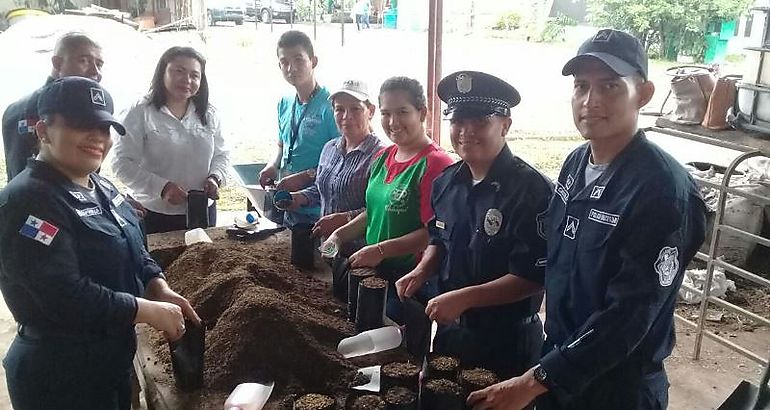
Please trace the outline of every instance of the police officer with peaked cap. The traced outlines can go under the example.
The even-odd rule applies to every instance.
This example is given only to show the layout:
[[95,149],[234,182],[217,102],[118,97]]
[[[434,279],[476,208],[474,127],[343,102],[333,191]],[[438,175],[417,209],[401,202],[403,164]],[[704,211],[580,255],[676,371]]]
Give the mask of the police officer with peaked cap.
[[542,344],[542,325],[537,314],[541,305],[546,253],[544,220],[553,185],[546,177],[511,152],[505,139],[511,125],[510,110],[521,101],[516,88],[496,77],[482,72],[462,71],[446,76],[438,85],[438,96],[448,105],[444,113],[449,119],[452,145],[462,160],[446,169],[433,183],[432,200],[435,216],[428,225],[431,241],[417,268],[396,283],[400,298],[410,296],[432,275],[438,275],[441,294],[428,302],[425,314],[440,324],[434,343],[434,351],[459,358],[463,366],[478,366],[492,370],[502,377],[517,376],[537,362]]
[[34,127],[40,142],[40,154],[0,192],[0,290],[18,325],[18,332],[3,362],[11,403],[16,410],[61,409],[130,409],[130,373],[136,348],[135,323],[146,323],[162,331],[170,341],[180,338],[185,332],[185,317],[200,325],[200,320],[186,299],[169,289],[159,266],[144,249],[136,212],[111,182],[96,173],[112,144],[110,126],[122,135],[126,129],[112,116],[113,104],[110,95],[94,80],[78,77],[68,77],[54,80],[39,93],[37,106],[41,119]]
[[536,397],[538,410],[568,409],[666,409],[668,402],[668,382],[663,363],[674,346],[673,313],[685,269],[704,240],[705,230],[705,207],[695,183],[686,171],[675,159],[647,139],[637,122],[640,109],[649,102],[655,88],[648,78],[647,57],[643,46],[635,37],[620,31],[605,29],[588,39],[563,69],[563,75],[574,76],[572,103],[573,119],[578,130],[587,141],[568,156],[559,175],[548,213],[548,261],[546,271],[546,314],[544,353],[538,364],[519,377],[507,380],[471,395],[468,400],[474,409],[521,409]]

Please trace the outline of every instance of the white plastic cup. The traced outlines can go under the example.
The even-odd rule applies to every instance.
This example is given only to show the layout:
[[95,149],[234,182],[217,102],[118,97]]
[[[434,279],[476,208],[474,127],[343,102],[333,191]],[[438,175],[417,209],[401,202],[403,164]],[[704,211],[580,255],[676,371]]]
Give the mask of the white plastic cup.
[[243,383],[238,385],[228,397],[224,405],[224,410],[261,410],[269,398],[274,386],[274,382],[268,385],[257,383]]
[[393,349],[401,345],[403,339],[399,327],[393,326],[384,327],[363,332],[355,336],[343,339],[338,345],[337,351],[344,357],[348,358],[371,354]]

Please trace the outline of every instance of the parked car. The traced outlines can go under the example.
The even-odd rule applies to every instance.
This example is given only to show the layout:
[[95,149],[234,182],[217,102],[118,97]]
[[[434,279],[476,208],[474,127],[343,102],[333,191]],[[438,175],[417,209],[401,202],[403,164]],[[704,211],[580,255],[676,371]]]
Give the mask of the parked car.
[[272,19],[277,19],[289,22],[292,20],[292,13],[293,15],[293,21],[297,20],[296,10],[293,9],[293,5],[291,0],[255,0],[255,11],[260,12],[257,16],[261,22],[270,23]]
[[245,16],[247,20],[252,21],[257,18],[257,10],[255,2],[255,0],[246,0],[244,3],[244,8]]
[[241,2],[230,0],[207,0],[207,17],[209,26],[213,26],[218,22],[227,21],[231,21],[238,25],[242,25],[245,18],[245,7]]

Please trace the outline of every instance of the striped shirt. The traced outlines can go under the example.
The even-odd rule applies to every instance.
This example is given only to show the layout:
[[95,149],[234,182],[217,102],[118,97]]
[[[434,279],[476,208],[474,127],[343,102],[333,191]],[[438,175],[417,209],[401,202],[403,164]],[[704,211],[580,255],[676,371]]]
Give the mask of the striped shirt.
[[370,134],[354,149],[346,154],[344,137],[338,137],[326,143],[322,150],[317,171],[315,184],[301,191],[309,200],[308,206],[316,206],[320,204],[322,216],[340,212],[355,211],[355,215],[362,212],[365,207],[365,194],[369,173],[369,168],[375,154],[385,147],[383,143],[377,136]]

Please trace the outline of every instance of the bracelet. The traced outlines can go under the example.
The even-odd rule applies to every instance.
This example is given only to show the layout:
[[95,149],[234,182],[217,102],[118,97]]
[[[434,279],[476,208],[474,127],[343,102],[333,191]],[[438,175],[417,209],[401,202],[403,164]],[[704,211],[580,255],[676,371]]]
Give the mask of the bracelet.
[[378,243],[377,242],[376,247],[382,256],[384,257],[385,255],[384,251],[380,243]]

